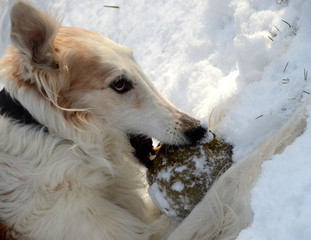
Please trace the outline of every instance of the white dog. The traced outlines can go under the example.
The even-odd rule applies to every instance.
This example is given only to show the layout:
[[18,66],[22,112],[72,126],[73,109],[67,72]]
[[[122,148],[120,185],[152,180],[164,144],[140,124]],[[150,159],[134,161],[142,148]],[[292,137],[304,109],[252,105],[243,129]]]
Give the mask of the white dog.
[[[174,107],[159,94],[134,60],[131,51],[95,33],[77,28],[61,27],[59,22],[43,13],[27,3],[20,1],[15,4],[11,11],[11,44],[1,62],[0,69],[0,78],[4,85],[0,98],[0,239],[63,240],[103,240],[216,239],[234,239],[242,229],[250,223],[252,214],[249,205],[249,193],[253,183],[260,171],[261,162],[284,147],[300,133],[304,122],[302,114],[292,120],[277,134],[254,154],[233,167],[220,178],[202,201],[184,221],[180,224],[160,213],[145,196],[144,192],[146,187],[142,167],[137,160],[148,166],[148,154],[152,153],[149,138],[153,137],[162,142],[178,145],[192,143],[203,138],[207,130],[199,122]],[[134,139],[137,159],[133,154],[134,150],[130,145],[129,136]]]

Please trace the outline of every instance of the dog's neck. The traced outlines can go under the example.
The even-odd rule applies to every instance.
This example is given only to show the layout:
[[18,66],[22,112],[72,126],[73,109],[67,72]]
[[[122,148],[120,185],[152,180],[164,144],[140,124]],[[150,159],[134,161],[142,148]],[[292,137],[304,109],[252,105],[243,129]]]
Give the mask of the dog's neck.
[[[44,131],[49,133],[48,128],[36,120],[30,112],[16,99],[10,95],[8,91],[5,88],[0,91],[0,116],[7,117],[13,120],[17,123],[21,125],[25,125],[32,126],[38,129],[44,129]],[[152,141],[144,138],[144,137],[138,138],[140,137],[129,136],[131,145],[136,149],[135,155],[141,164],[142,164],[148,168],[152,167],[153,163],[149,158],[149,154],[154,155],[155,153],[152,147]],[[141,147],[144,146],[144,148]],[[143,151],[140,150],[143,149]]]
[[44,127],[42,124],[37,121],[21,103],[17,100],[11,97],[9,93],[7,92],[5,88],[1,90],[0,95],[0,115],[6,117],[8,117],[14,120],[18,123],[22,125],[32,125],[35,127],[41,128]]

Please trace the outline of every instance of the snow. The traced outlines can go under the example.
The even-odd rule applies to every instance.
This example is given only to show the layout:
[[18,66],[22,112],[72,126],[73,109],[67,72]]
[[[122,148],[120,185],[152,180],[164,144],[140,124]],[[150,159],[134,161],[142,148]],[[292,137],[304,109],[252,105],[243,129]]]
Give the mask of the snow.
[[[244,239],[252,240],[259,239],[282,239],[286,240],[297,239],[310,239],[311,233],[310,222],[311,206],[310,208],[311,198],[311,161],[308,161],[311,154],[310,142],[311,136],[311,132],[309,128],[305,133],[301,136],[281,154],[274,157],[273,161],[268,161],[263,164],[263,172],[261,177],[258,182],[256,187],[253,191],[252,204],[253,209],[257,209],[254,216],[254,221],[251,227],[240,234],[239,240]],[[280,169],[282,167],[282,174],[276,174]],[[311,125],[311,120],[309,117],[307,125]]]
[[[225,115],[217,126],[217,133],[234,145],[234,161],[238,161],[256,149],[269,136],[277,131],[303,102],[307,100],[311,92],[311,33],[310,29],[311,17],[311,0],[217,0],[195,0],[191,1],[177,0],[159,0],[155,1],[133,0],[90,0],[86,1],[74,0],[31,0],[37,6],[50,12],[57,12],[59,17],[63,17],[63,24],[69,26],[78,26],[104,34],[113,40],[134,50],[134,56],[159,91],[169,99],[174,105],[205,122],[217,114],[218,107],[223,106]],[[242,240],[283,239],[311,239],[311,168],[310,151],[311,141],[310,118],[305,132],[281,153],[263,164],[263,171],[252,193],[252,208],[254,212],[254,221],[250,227],[242,231],[238,239]],[[8,0],[0,0],[0,56],[4,51],[4,47],[8,44],[9,28],[8,12],[14,1]],[[103,7],[104,5],[120,6],[118,8]]]
[[162,169],[157,175],[158,178],[166,181],[169,181],[170,177],[170,173],[172,169],[171,167],[167,169]]
[[196,170],[200,171],[204,171],[204,164],[206,164],[206,162],[207,156],[206,158],[204,150],[202,146],[200,146],[200,154],[202,155],[198,155],[201,157],[195,156],[193,156],[189,158],[189,160],[194,162],[194,167],[195,165]]
[[184,188],[184,184],[182,182],[178,181],[174,183],[171,188],[176,191],[179,192],[181,192]]
[[153,183],[148,190],[148,192],[153,200],[154,205],[158,208],[162,210],[165,214],[172,217],[172,218],[176,218],[178,221],[177,214],[172,207],[171,209],[171,205],[168,200],[166,191],[164,190],[165,191],[161,194],[158,194],[160,191],[161,193],[159,185],[157,183]]

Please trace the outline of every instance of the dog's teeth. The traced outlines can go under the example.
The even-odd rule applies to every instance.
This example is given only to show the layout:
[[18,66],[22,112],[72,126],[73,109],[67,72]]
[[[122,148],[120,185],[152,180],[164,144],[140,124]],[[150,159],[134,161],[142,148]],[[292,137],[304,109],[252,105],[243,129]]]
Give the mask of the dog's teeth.
[[154,148],[153,149],[156,154],[158,154],[156,153],[160,150],[161,146],[160,144],[159,146],[158,146]]
[[149,155],[149,160],[153,161],[156,157],[156,155]]
[[155,146],[154,150],[157,151],[161,148],[161,145],[160,145],[156,147]]

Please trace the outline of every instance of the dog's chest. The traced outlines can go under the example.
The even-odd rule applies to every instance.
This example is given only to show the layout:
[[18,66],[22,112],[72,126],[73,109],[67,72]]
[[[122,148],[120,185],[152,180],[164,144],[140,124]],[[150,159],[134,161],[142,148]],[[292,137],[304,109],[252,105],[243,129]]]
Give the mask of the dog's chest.
[[[51,136],[43,130],[31,129],[31,126],[23,126],[13,123],[11,119],[0,117],[0,204],[6,212],[0,212],[0,215],[12,220],[17,213],[22,218],[21,212],[28,214],[27,212],[37,208],[40,204],[44,204],[44,208],[53,210],[59,203],[73,205],[81,201],[88,201],[82,199],[93,198],[104,199],[136,214],[141,215],[139,208],[141,208],[141,199],[136,190],[142,187],[141,179],[137,175],[137,170],[136,166],[127,161],[118,166],[113,167],[114,173],[105,166],[103,157],[98,156],[95,158],[89,155],[76,146],[70,141]],[[131,201],[132,205],[127,202],[128,196],[137,200]],[[124,186],[121,190],[119,186]],[[26,203],[21,205],[19,202]]]

